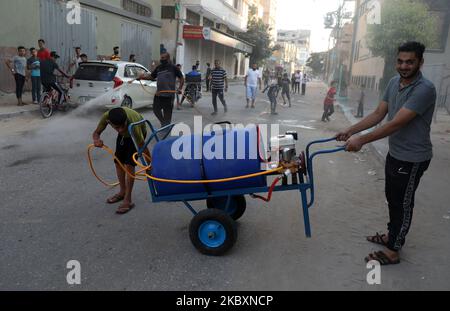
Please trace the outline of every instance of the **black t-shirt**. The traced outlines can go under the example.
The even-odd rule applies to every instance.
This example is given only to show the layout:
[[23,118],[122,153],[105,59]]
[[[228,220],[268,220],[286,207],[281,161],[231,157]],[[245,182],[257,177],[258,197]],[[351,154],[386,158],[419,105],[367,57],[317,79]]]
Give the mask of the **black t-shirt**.
[[56,83],[56,76],[54,73],[55,70],[59,69],[59,67],[57,63],[49,59],[40,62],[41,80],[41,82],[44,84]]
[[[175,65],[171,64],[165,65],[158,65],[155,69],[151,74],[152,78],[157,80],[157,92],[166,91],[176,91],[176,78],[183,79],[183,75],[179,69]],[[170,97],[175,95],[172,93],[160,93],[159,96],[164,97]]]

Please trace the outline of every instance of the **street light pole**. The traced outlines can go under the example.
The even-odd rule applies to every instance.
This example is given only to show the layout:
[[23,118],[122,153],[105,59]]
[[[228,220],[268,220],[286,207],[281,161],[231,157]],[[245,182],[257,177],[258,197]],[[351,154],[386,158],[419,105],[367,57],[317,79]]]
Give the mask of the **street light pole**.
[[175,56],[174,54],[175,63],[178,63],[178,58],[177,60],[178,52],[179,41],[180,31],[180,25],[181,7],[181,2],[180,0],[175,4],[175,8],[177,23],[176,35],[175,50]]
[[338,82],[339,80],[338,89],[338,96],[339,98],[341,94],[342,84],[342,72],[341,55],[341,51],[339,50],[339,46],[341,43],[341,32],[343,12],[345,1],[338,9],[337,13],[336,32],[336,42],[335,51],[337,54],[336,60],[337,59],[336,63],[338,67]]

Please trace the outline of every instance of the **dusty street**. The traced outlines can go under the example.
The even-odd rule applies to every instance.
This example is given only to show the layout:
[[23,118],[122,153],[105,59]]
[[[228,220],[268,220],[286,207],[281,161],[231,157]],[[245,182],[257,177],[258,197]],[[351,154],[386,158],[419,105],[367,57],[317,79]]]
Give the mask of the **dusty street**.
[[[189,240],[188,228],[192,215],[179,203],[151,204],[146,183],[138,182],[134,192],[136,208],[124,216],[115,215],[115,206],[106,205],[105,200],[114,191],[105,188],[91,175],[86,160],[86,149],[101,112],[97,112],[84,117],[59,114],[48,120],[41,120],[39,115],[29,115],[0,121],[0,196],[2,200],[0,211],[0,290],[280,290],[450,290],[450,244],[449,143],[448,132],[434,133],[435,157],[424,177],[417,193],[413,224],[401,257],[401,264],[382,268],[381,285],[368,285],[366,278],[369,271],[363,259],[370,252],[379,248],[365,240],[365,236],[385,230],[388,214],[384,193],[384,165],[369,147],[357,154],[341,153],[322,156],[315,161],[316,201],[310,212],[313,238],[305,238],[299,192],[276,193],[269,204],[247,197],[247,212],[239,221],[237,242],[232,250],[222,257],[208,257],[198,253]],[[265,94],[258,94],[257,109],[245,110],[244,87],[235,84],[227,95],[229,113],[225,116],[222,109],[214,120],[238,123],[279,123],[281,131],[296,130],[299,134],[298,150],[303,150],[310,140],[330,137],[349,124],[343,113],[337,111],[328,124],[320,122],[325,87],[321,82],[309,83],[306,96],[294,95],[292,108],[278,107],[279,115],[274,117],[264,112],[270,107]],[[66,263],[77,259],[81,265],[81,285],[68,285],[66,281]],[[98,150],[95,155],[97,169],[104,176],[114,180],[112,160]],[[174,113],[174,121],[192,124],[195,110],[186,107]],[[205,94],[198,106],[198,111],[205,115],[204,123],[208,122],[212,110],[210,94]],[[115,136],[110,127],[105,133],[105,143],[113,148]],[[155,118],[151,110],[141,110],[145,117],[154,122]],[[198,211],[207,207],[203,201],[192,204]]]

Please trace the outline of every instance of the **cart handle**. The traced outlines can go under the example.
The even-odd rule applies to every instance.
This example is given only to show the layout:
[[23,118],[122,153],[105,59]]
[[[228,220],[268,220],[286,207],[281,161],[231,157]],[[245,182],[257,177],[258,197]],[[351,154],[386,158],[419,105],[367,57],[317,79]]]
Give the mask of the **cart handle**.
[[310,201],[307,205],[309,209],[313,205],[315,197],[314,177],[313,172],[313,159],[317,156],[321,154],[329,154],[338,152],[345,151],[346,147],[344,146],[339,147],[331,149],[327,149],[318,151],[310,155],[310,148],[312,145],[330,142],[336,140],[336,137],[333,138],[318,140],[312,142],[307,145],[306,149],[306,153],[307,169],[310,186]]
[[[336,139],[336,137],[331,138],[325,139],[324,139],[313,141],[308,144],[306,148],[306,158],[309,159],[310,157],[310,149],[312,145],[318,144],[325,143],[333,141],[337,140]],[[341,149],[333,151],[334,152],[341,151]]]
[[[143,120],[136,122],[129,125],[128,130],[138,153],[140,157],[143,152],[154,138],[158,143],[160,140],[157,135],[158,133],[162,132],[167,131],[166,135],[162,138],[164,139],[168,136],[173,128],[176,124],[175,123],[171,124],[170,124],[159,129],[156,129],[149,120]],[[153,133],[146,140],[141,148],[137,145],[133,129],[137,126],[138,126],[143,124],[147,124]],[[148,164],[143,164],[146,165]]]

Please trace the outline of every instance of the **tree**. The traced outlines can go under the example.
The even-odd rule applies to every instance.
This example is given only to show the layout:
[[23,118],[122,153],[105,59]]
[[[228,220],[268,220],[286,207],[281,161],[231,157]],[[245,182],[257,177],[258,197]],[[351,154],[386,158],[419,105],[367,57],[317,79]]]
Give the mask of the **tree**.
[[430,13],[427,5],[419,0],[389,0],[383,2],[381,13],[381,23],[377,25],[368,25],[368,35],[367,39],[368,47],[374,56],[381,57],[385,59],[385,65],[383,78],[379,89],[383,91],[391,78],[396,75],[395,66],[398,46],[403,42],[412,41],[418,41],[423,43],[429,48],[435,47],[437,43],[437,35],[435,30],[437,26],[437,21]]
[[247,29],[247,33],[241,33],[237,36],[243,40],[253,45],[254,45],[252,54],[250,55],[250,59],[251,63],[256,63],[261,64],[265,60],[270,57],[275,50],[279,49],[279,46],[272,46],[272,42],[270,34],[271,30],[269,26],[264,23],[262,19],[257,16],[257,7],[253,5],[249,7],[249,15]]
[[323,74],[324,72],[326,60],[326,53],[312,53],[308,60],[307,61],[306,66],[310,67],[312,70],[314,75],[317,76]]

